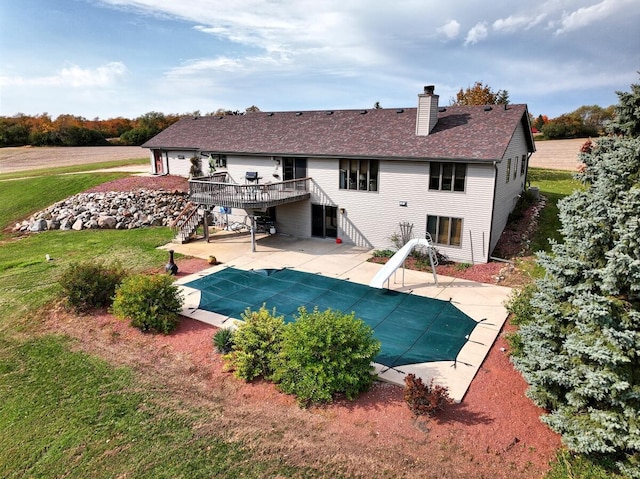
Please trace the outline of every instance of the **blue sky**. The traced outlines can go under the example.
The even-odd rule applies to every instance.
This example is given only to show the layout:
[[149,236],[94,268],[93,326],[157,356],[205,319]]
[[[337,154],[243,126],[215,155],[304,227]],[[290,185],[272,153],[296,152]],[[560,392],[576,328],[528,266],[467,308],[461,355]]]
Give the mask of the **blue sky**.
[[500,0],[484,1],[396,0],[72,0],[3,0],[0,4],[0,115],[29,114],[71,114],[90,118],[137,117],[152,110],[166,113],[211,112],[221,108],[241,111],[254,104],[264,111],[369,108],[378,100],[383,107],[413,107],[424,85],[434,84],[442,104],[449,104],[458,90],[482,81],[495,90],[507,89],[512,103],[528,103],[530,112],[555,117],[584,105],[606,106],[617,103],[616,90],[629,91],[631,84],[640,82],[640,0]]

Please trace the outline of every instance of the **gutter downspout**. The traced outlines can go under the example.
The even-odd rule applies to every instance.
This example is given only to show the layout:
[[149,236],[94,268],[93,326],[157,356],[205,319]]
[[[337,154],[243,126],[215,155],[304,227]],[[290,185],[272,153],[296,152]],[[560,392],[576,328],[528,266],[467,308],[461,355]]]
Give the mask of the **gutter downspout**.
[[528,175],[529,165],[530,159],[533,153],[534,152],[528,152],[527,159],[527,164],[526,166],[524,184],[525,190],[529,187],[528,184]]
[[495,212],[496,204],[495,206],[496,196],[497,184],[498,172],[497,161],[495,160],[493,161],[494,173],[494,185],[492,199],[492,209],[490,223],[490,232],[488,240],[487,251],[487,256],[484,260],[488,262],[490,258],[491,251],[489,250],[493,233],[493,221]]

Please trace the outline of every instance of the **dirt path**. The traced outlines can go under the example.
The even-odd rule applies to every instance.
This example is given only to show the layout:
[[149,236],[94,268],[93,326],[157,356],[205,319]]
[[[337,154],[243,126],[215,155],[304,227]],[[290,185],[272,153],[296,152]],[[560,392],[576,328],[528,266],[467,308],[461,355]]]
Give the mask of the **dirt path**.
[[0,173],[8,173],[20,171],[26,171],[35,169],[97,163],[109,161],[145,158],[149,156],[149,150],[138,147],[116,146],[108,146],[106,147],[10,147],[0,148]]

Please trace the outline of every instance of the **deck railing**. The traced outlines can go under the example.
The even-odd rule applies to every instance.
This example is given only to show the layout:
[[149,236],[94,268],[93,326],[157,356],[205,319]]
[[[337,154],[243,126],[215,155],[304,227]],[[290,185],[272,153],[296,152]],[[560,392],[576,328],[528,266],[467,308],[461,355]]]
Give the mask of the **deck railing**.
[[241,208],[263,208],[300,200],[310,197],[309,186],[309,177],[270,183],[261,183],[237,184],[220,181],[220,177],[197,177],[189,180],[190,200],[200,204]]

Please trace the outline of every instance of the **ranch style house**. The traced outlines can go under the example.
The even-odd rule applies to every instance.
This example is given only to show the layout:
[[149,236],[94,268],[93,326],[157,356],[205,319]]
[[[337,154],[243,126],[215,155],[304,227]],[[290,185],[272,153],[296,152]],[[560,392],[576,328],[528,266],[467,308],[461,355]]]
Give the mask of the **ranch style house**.
[[[188,176],[193,211],[188,215],[198,223],[206,216],[202,212],[243,214],[251,218],[267,218],[277,232],[302,238],[313,237],[325,238],[377,249],[393,248],[391,237],[400,234],[400,223],[413,224],[412,237],[430,237],[438,251],[454,261],[472,263],[487,263],[519,197],[526,187],[529,157],[535,150],[526,104],[471,106],[440,106],[433,86],[427,86],[418,96],[417,108],[267,112],[251,112],[241,115],[210,116],[181,119],[145,143],[143,148],[149,148],[152,172],[159,175],[168,174]],[[201,172],[193,177],[193,164],[201,167]]]

